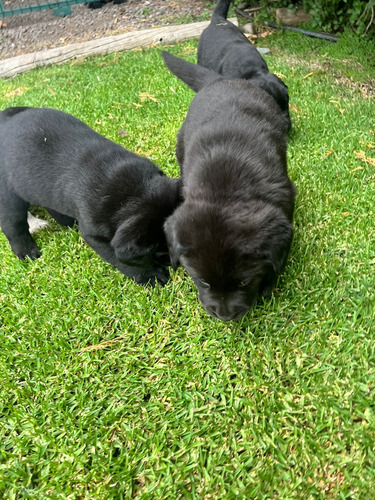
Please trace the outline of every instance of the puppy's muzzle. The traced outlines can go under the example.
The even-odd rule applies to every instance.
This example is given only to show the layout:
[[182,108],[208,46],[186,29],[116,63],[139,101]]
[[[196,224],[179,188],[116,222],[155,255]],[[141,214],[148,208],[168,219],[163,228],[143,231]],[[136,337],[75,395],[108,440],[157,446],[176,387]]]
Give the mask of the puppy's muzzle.
[[235,305],[229,306],[223,301],[210,304],[203,304],[206,311],[212,316],[217,319],[224,321],[238,320],[245,316],[249,309],[249,306],[239,305]]

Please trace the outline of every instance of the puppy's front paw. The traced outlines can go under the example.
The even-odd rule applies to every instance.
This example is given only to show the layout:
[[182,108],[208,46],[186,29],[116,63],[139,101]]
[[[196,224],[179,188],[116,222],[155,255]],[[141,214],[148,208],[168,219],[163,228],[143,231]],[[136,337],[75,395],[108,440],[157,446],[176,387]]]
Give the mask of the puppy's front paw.
[[167,269],[161,267],[155,268],[144,271],[138,275],[134,277],[135,282],[141,285],[149,285],[153,287],[156,285],[156,280],[162,287],[166,284],[169,278],[169,273]]
[[34,260],[40,257],[41,257],[41,253],[38,247],[36,245],[33,247],[31,247],[27,249],[23,249],[18,251],[13,251],[20,260],[24,260],[27,258],[31,258],[29,259]]

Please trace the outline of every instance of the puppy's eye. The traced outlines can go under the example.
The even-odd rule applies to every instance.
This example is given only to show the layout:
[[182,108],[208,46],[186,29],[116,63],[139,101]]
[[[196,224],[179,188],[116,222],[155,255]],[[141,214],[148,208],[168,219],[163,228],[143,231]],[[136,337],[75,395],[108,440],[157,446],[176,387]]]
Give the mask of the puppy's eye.
[[242,280],[239,284],[239,288],[245,288],[248,284],[247,282],[243,281]]
[[205,288],[210,288],[210,284],[209,284],[204,280],[200,278],[199,277],[198,281],[201,286]]

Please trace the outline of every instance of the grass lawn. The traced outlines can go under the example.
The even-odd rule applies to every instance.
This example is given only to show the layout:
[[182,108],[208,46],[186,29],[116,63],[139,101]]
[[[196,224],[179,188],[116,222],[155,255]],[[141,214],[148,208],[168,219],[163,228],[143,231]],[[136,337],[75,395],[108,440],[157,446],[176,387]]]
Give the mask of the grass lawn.
[[[271,298],[261,302],[240,322],[225,323],[212,319],[200,306],[194,285],[182,268],[172,274],[166,287],[141,288],[106,263],[87,246],[76,229],[64,229],[55,223],[35,237],[43,252],[42,258],[32,263],[18,262],[0,231],[0,496],[9,499],[105,499],[110,498],[175,499],[179,498],[220,499],[375,499],[375,298],[375,160],[374,43],[345,36],[336,44],[307,38],[295,33],[276,33],[260,42],[273,50],[266,58],[271,70],[282,75],[290,90],[293,126],[288,151],[290,176],[298,188],[294,241],[288,264]],[[168,175],[179,176],[174,151],[176,136],[194,94],[163,67],[159,48],[103,56],[33,71],[10,80],[0,80],[0,108],[17,105],[48,106],[70,112],[107,137],[140,154],[152,158]],[[171,52],[195,62],[197,41],[191,41],[168,48]]]

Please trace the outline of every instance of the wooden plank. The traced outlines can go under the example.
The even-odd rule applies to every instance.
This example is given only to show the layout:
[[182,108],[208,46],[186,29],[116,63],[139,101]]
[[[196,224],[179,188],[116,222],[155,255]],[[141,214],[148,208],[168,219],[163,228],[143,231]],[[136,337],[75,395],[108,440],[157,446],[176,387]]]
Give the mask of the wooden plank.
[[[89,41],[46,50],[18,56],[6,59],[0,62],[0,77],[12,77],[18,74],[29,71],[34,68],[51,64],[60,64],[77,57],[84,57],[99,54],[105,54],[138,48],[153,46],[161,44],[171,44],[191,38],[198,37],[209,23],[208,21],[174,26],[170,26],[130,32],[127,33]],[[237,24],[237,19],[230,19],[231,22]]]

